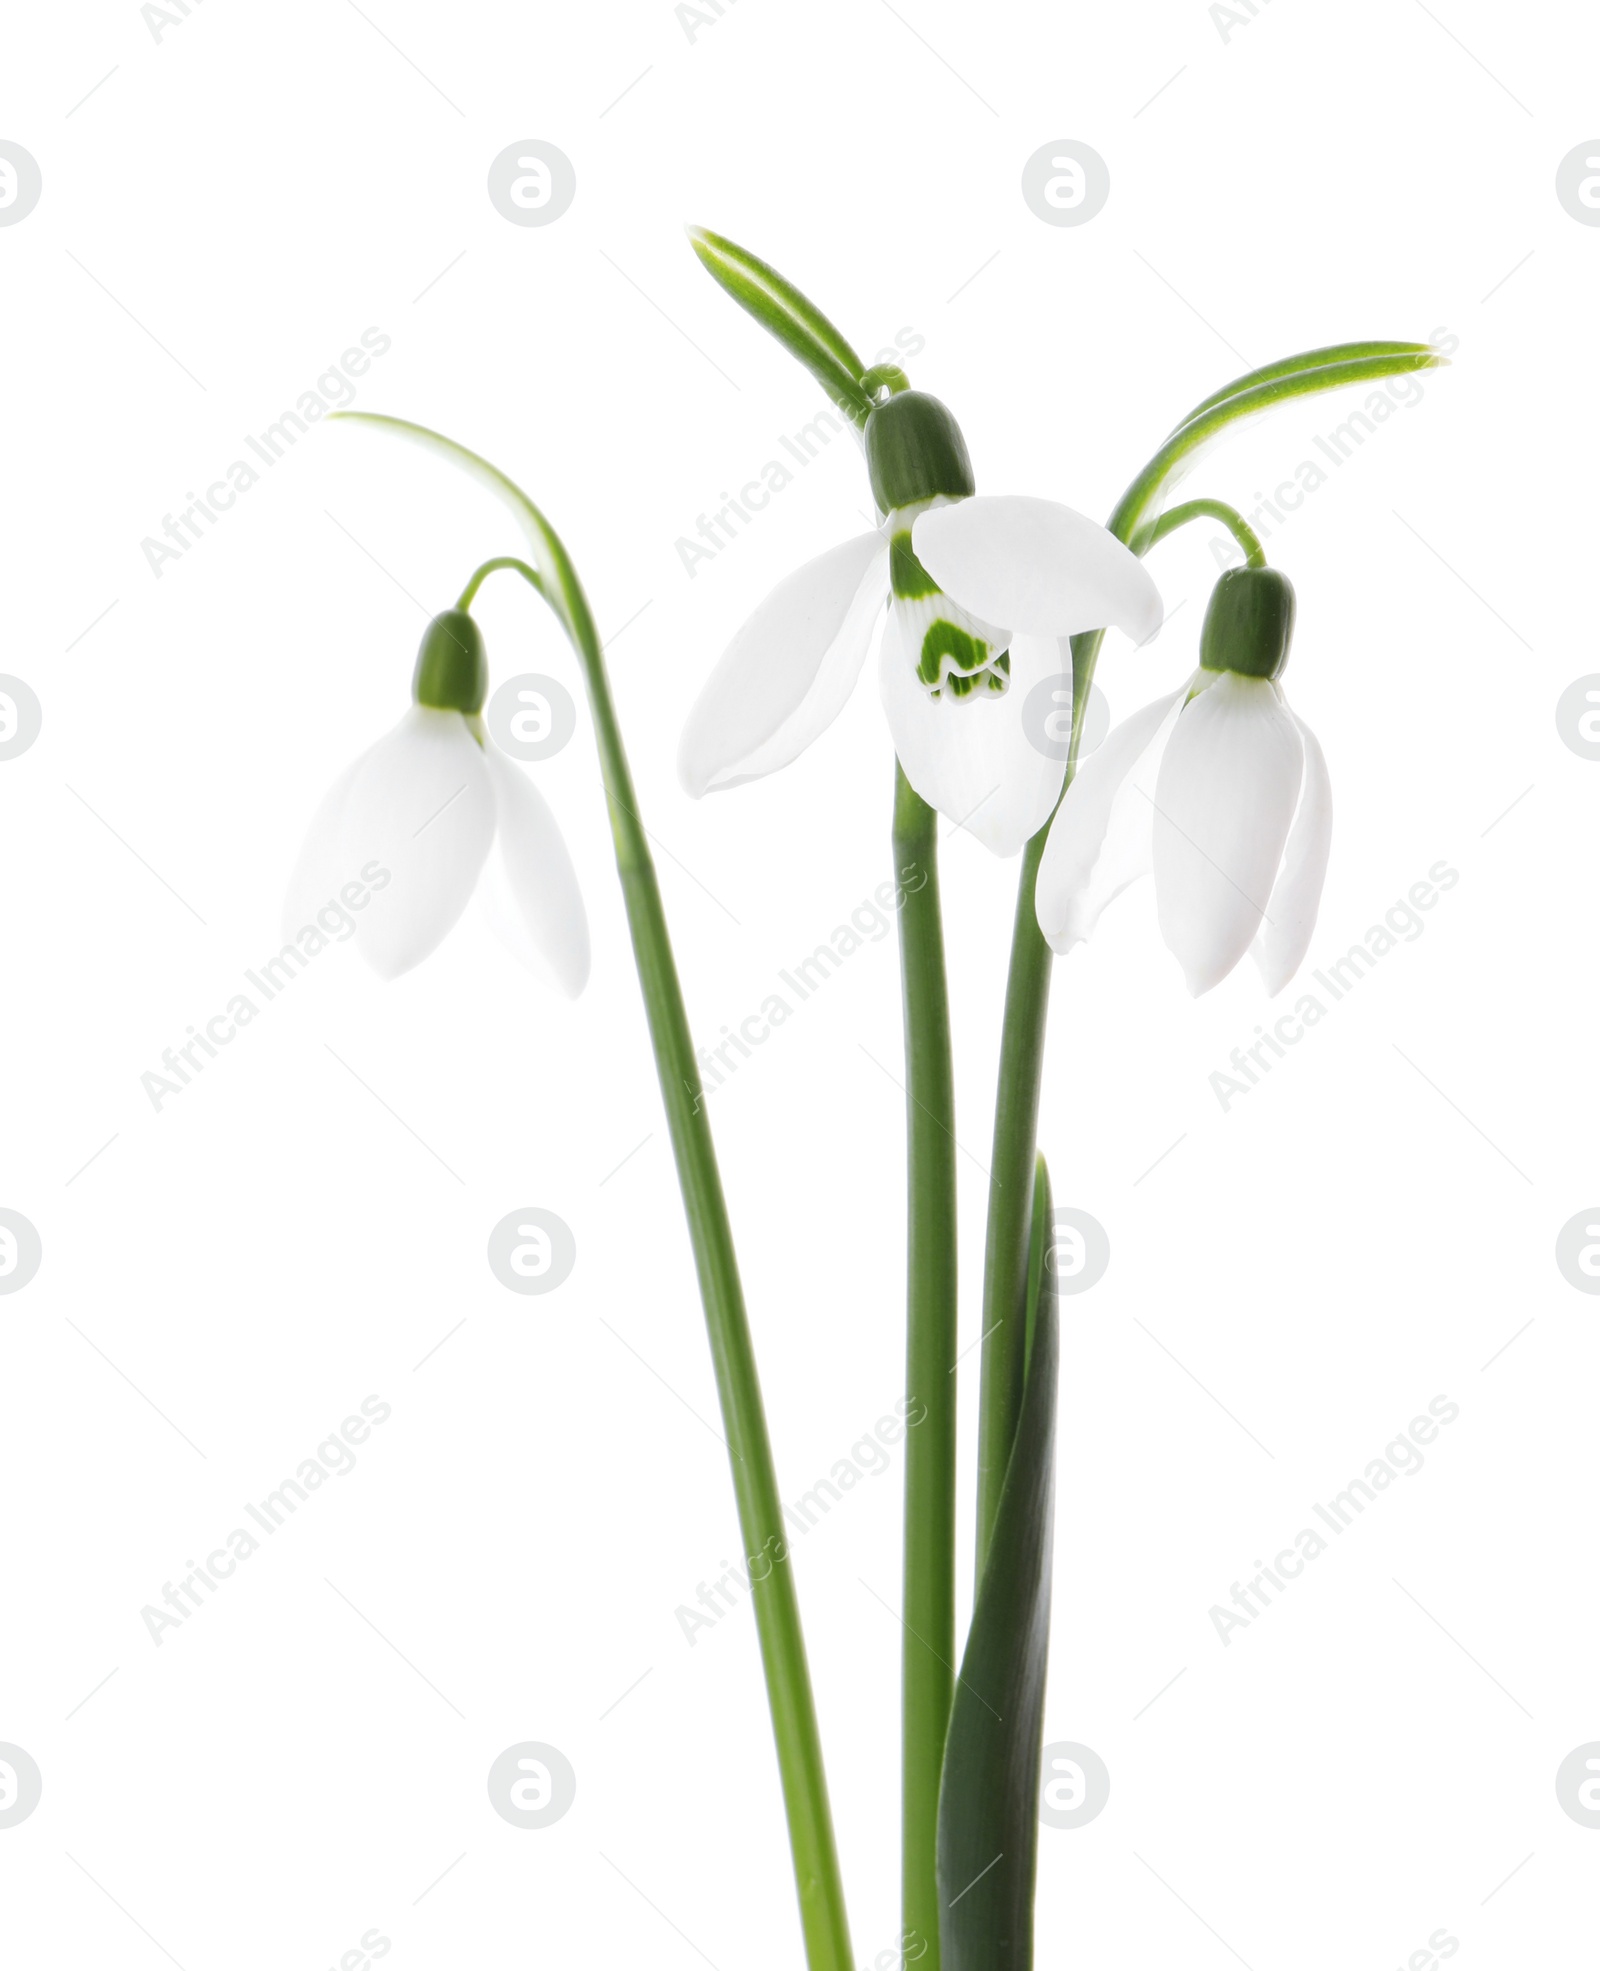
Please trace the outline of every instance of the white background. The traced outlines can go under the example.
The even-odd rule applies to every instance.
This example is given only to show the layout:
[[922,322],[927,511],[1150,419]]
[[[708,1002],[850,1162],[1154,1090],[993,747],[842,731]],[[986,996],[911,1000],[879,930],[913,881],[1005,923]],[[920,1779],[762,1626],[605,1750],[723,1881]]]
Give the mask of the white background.
[[[39,1761],[43,1803],[0,1841],[8,1963],[321,1971],[378,1928],[396,1966],[802,1962],[753,1630],[744,1608],[689,1647],[673,1614],[738,1546],[706,1348],[587,732],[536,774],[572,842],[594,927],[593,983],[576,1007],[538,996],[473,912],[421,970],[384,987],[344,950],[325,957],[159,1114],[139,1082],[275,948],[281,889],[321,791],[400,714],[422,621],[515,532],[466,481],[368,432],[318,429],[158,581],[139,547],[372,325],[393,338],[357,400],[449,430],[521,479],[567,538],[600,620],[698,1037],[716,1040],[887,876],[892,757],[870,677],[831,733],[782,776],[693,806],[672,770],[684,709],[726,638],[781,574],[863,524],[864,474],[842,437],[692,581],[673,545],[822,406],[818,391],[702,274],[679,229],[694,218],[751,245],[807,288],[869,357],[904,327],[926,339],[911,373],[958,412],[984,489],[1036,492],[1100,515],[1186,407],[1253,363],[1347,336],[1459,337],[1457,356],[1267,543],[1301,599],[1290,694],[1329,755],[1338,821],[1312,966],[1335,959],[1441,858],[1460,882],[1268,1079],[1224,1113],[1207,1080],[1268,1015],[1252,966],[1194,1004],[1137,889],[1057,972],[1041,1133],[1059,1196],[1108,1228],[1111,1269],[1065,1312],[1050,1738],[1089,1743],[1113,1775],[1098,1821],[1041,1837],[1042,1963],[1388,1969],[1448,1928],[1463,1967],[1573,1962],[1591,1928],[1596,1840],[1557,1805],[1556,1764],[1600,1731],[1594,1648],[1596,1307],[1557,1272],[1555,1234],[1596,1199],[1593,826],[1600,771],[1560,743],[1555,700],[1592,669],[1595,230],[1557,204],[1556,164],[1593,133],[1597,32],[1577,11],[1402,0],[1354,13],[1281,0],[1225,33],[1199,0],[1110,9],[744,0],[692,35],[665,0],[582,9],[207,0],[157,41],[131,0],[9,14],[0,131],[40,160],[43,201],[0,241],[5,323],[3,660],[44,702],[42,739],[1,771],[8,1041],[0,1200],[40,1228],[44,1266],[0,1311],[1,1735]],[[828,1471],[899,1395],[903,1243],[897,956],[892,935],[865,948],[713,1100],[786,1498]],[[796,1547],[859,1963],[897,1938],[898,1457]],[[1016,872],[958,833],[943,854],[958,1058],[964,1340],[975,1338],[993,1077]],[[139,1615],[371,1393],[393,1406],[359,1457],[159,1648]],[[1460,1418],[1287,1595],[1225,1649],[1207,1615],[1440,1393]],[[1119,717],[1183,678],[1215,565],[1203,526],[1152,556],[1172,621],[1146,651],[1108,638],[1099,681]],[[1323,398],[1238,438],[1189,487],[1253,506],[1354,406]],[[559,1745],[578,1772],[577,1805],[555,1828],[516,1831],[488,1806],[489,1761],[523,1738]],[[551,1298],[512,1297],[484,1261],[491,1225],[533,1203],[574,1226],[579,1264]],[[529,136],[572,157],[577,201],[547,229],[506,224],[484,192],[489,160]],[[1023,161],[1066,136],[1108,160],[1111,201],[1082,229],[1044,226],[1020,197]],[[511,584],[482,601],[494,672],[577,675],[550,622]],[[965,1488],[977,1378],[963,1375]]]

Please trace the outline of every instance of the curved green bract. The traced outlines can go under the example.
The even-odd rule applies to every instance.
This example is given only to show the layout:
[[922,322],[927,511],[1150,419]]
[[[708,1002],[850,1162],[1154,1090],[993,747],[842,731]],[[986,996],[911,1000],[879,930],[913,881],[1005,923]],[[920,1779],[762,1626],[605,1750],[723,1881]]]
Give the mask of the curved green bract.
[[942,1971],[1029,1971],[1033,1961],[1033,1918],[1044,1697],[1049,1639],[1059,1336],[1056,1292],[1047,1265],[1052,1210],[1048,1176],[1042,1156],[1036,1160],[1031,1209],[1022,1404],[953,1704],[944,1760],[939,1809],[938,1862]]
[[[512,511],[528,541],[540,592],[566,630],[584,672],[629,928],[697,1268],[766,1682],[809,1971],[851,1971],[854,1965],[794,1576],[750,1330],[701,1079],[655,872],[608,680],[604,654],[581,583],[565,548],[538,508],[506,475],[458,443],[417,424],[379,414],[338,413],[420,444],[484,485]],[[494,565],[529,571],[511,556],[479,569],[468,589]]]
[[821,310],[770,265],[727,239],[698,226],[686,229],[697,257],[722,287],[810,371],[838,407],[858,425],[863,425],[873,406],[862,380],[867,371],[859,356]]
[[1178,429],[1229,397],[1247,389],[1278,379],[1343,362],[1391,356],[1436,356],[1431,345],[1391,340],[1367,340],[1332,345],[1284,358],[1251,371],[1215,392],[1193,408],[1180,423]]
[[512,480],[480,456],[443,435],[409,421],[383,414],[340,410],[331,416],[341,421],[364,423],[387,431],[443,457],[496,495],[517,516],[532,550],[544,597],[583,658],[598,654],[600,645],[582,586],[564,546],[539,509]]
[[[1165,497],[1217,438],[1239,421],[1261,415],[1298,397],[1440,366],[1445,360],[1429,348],[1403,345],[1385,352],[1322,360],[1323,352],[1315,352],[1260,370],[1201,404],[1175,429],[1123,495],[1107,526],[1136,552],[1143,553]],[[1348,347],[1371,349],[1373,345],[1342,345]]]

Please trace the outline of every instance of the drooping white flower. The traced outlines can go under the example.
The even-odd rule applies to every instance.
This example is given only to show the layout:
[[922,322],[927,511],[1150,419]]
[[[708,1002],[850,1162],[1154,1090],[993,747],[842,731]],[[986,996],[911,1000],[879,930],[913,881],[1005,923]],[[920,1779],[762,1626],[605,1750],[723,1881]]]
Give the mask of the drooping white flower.
[[432,619],[419,652],[411,708],[396,726],[338,779],[317,810],[288,889],[283,916],[284,938],[294,944],[309,927],[326,936],[349,936],[380,976],[395,978],[428,957],[460,917],[488,869],[481,897],[493,928],[521,963],[572,998],[581,993],[590,969],[587,919],[572,863],[554,814],[524,772],[492,743],[479,716],[488,678],[481,637],[469,614],[454,609]]
[[[977,497],[963,435],[942,403],[907,390],[876,406],[867,421],[864,443],[881,527],[826,552],[783,581],[738,631],[692,708],[680,745],[680,776],[691,796],[730,787],[788,764],[833,722],[857,682],[885,603],[890,609],[880,660],[880,689],[895,749],[908,781],[924,800],[1000,854],[1013,853],[1046,822],[1060,794],[1065,762],[1043,734],[1059,688],[1071,689],[1069,636],[1114,624],[1142,642],[1160,626],[1161,600],[1143,564],[1107,530],[1066,507],[1029,497]],[[1037,718],[1023,715],[1036,690]]]
[[1326,762],[1315,736],[1289,708],[1278,678],[1286,661],[1294,616],[1293,590],[1275,570],[1244,568],[1227,572],[1216,585],[1202,635],[1202,665],[1180,691],[1147,706],[1118,726],[1078,771],[1051,826],[1036,882],[1037,921],[1051,948],[1062,954],[1090,936],[1103,909],[1141,874],[1153,873],[1160,931],[1196,997],[1219,983],[1250,949],[1272,995],[1288,984],[1305,956],[1316,920],[1331,842],[1332,798]]

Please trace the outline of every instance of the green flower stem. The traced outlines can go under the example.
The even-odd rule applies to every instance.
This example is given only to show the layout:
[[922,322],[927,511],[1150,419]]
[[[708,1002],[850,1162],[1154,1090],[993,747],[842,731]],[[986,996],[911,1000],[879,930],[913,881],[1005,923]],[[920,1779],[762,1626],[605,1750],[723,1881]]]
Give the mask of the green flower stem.
[[[1032,1176],[1048,1011],[1052,953],[1038,928],[1034,904],[1036,878],[1049,828],[1048,822],[1023,852],[1008,981],[995,1114],[985,1265],[979,1435],[977,1573],[980,1583],[1021,1404],[1025,1359],[1024,1310],[1026,1302]],[[1141,556],[1178,521],[1179,508],[1162,520],[1161,503],[1168,490],[1235,421],[1259,415],[1300,396],[1442,366],[1445,360],[1425,344],[1382,341],[1343,344],[1280,360],[1237,379],[1190,411],[1127,488],[1107,524],[1111,532]],[[1073,725],[1063,793],[1073,780],[1088,695],[1104,631],[1072,637],[1074,696]],[[1188,518],[1223,503],[1188,502]]]
[[[1026,1312],[1035,1144],[1053,954],[1038,927],[1035,911],[1035,884],[1048,828],[1032,837],[1023,850],[1003,1024],[991,1168],[982,1325],[976,1524],[975,1579],[981,1587],[1022,1403],[1026,1363]],[[1081,725],[1075,693],[1071,754],[1075,761]]]
[[453,441],[401,420],[362,413],[339,414],[415,440],[467,472],[506,502],[529,538],[535,564],[535,583],[565,628],[584,671],[629,927],[699,1277],[745,1550],[787,1815],[808,1965],[812,1971],[852,1971],[853,1962],[809,1673],[783,1516],[744,1301],[700,1078],[645,830],[642,826],[601,648],[585,595],[563,545],[533,503],[503,474]]
[[1241,515],[1228,503],[1214,498],[1198,498],[1167,510],[1160,518],[1150,536],[1151,547],[1189,522],[1202,518],[1211,518],[1221,521],[1229,530],[1246,555],[1246,566],[1258,569],[1267,567],[1266,556],[1259,539]]
[[468,610],[487,577],[492,573],[507,569],[519,572],[542,598],[548,599],[544,583],[539,574],[527,563],[516,557],[494,557],[483,563],[471,576],[456,605],[459,610]]
[[924,1971],[938,1971],[940,1931],[936,1862],[940,1779],[954,1687],[955,1621],[957,1262],[953,1068],[937,860],[937,813],[917,796],[897,764],[893,832],[896,881],[904,895],[900,918],[907,1093],[908,1245],[906,1390],[908,1418],[904,1501],[903,1660],[902,1902],[904,1930],[925,1941]]

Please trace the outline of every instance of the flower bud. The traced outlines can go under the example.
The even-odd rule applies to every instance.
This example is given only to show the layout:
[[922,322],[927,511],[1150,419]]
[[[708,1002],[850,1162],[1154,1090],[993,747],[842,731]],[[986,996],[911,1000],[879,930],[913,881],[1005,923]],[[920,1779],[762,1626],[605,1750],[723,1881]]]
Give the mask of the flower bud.
[[872,491],[880,511],[886,514],[940,497],[965,498],[975,493],[975,482],[964,438],[953,416],[940,401],[926,393],[906,389],[875,407],[866,421],[864,441]]
[[1290,581],[1276,569],[1244,567],[1223,572],[1214,587],[1201,633],[1200,658],[1202,669],[1264,679],[1278,678],[1286,666],[1295,618],[1295,595]]
[[466,610],[449,609],[435,616],[426,628],[419,650],[412,684],[413,700],[420,705],[472,715],[480,713],[487,694],[488,666],[481,631]]

